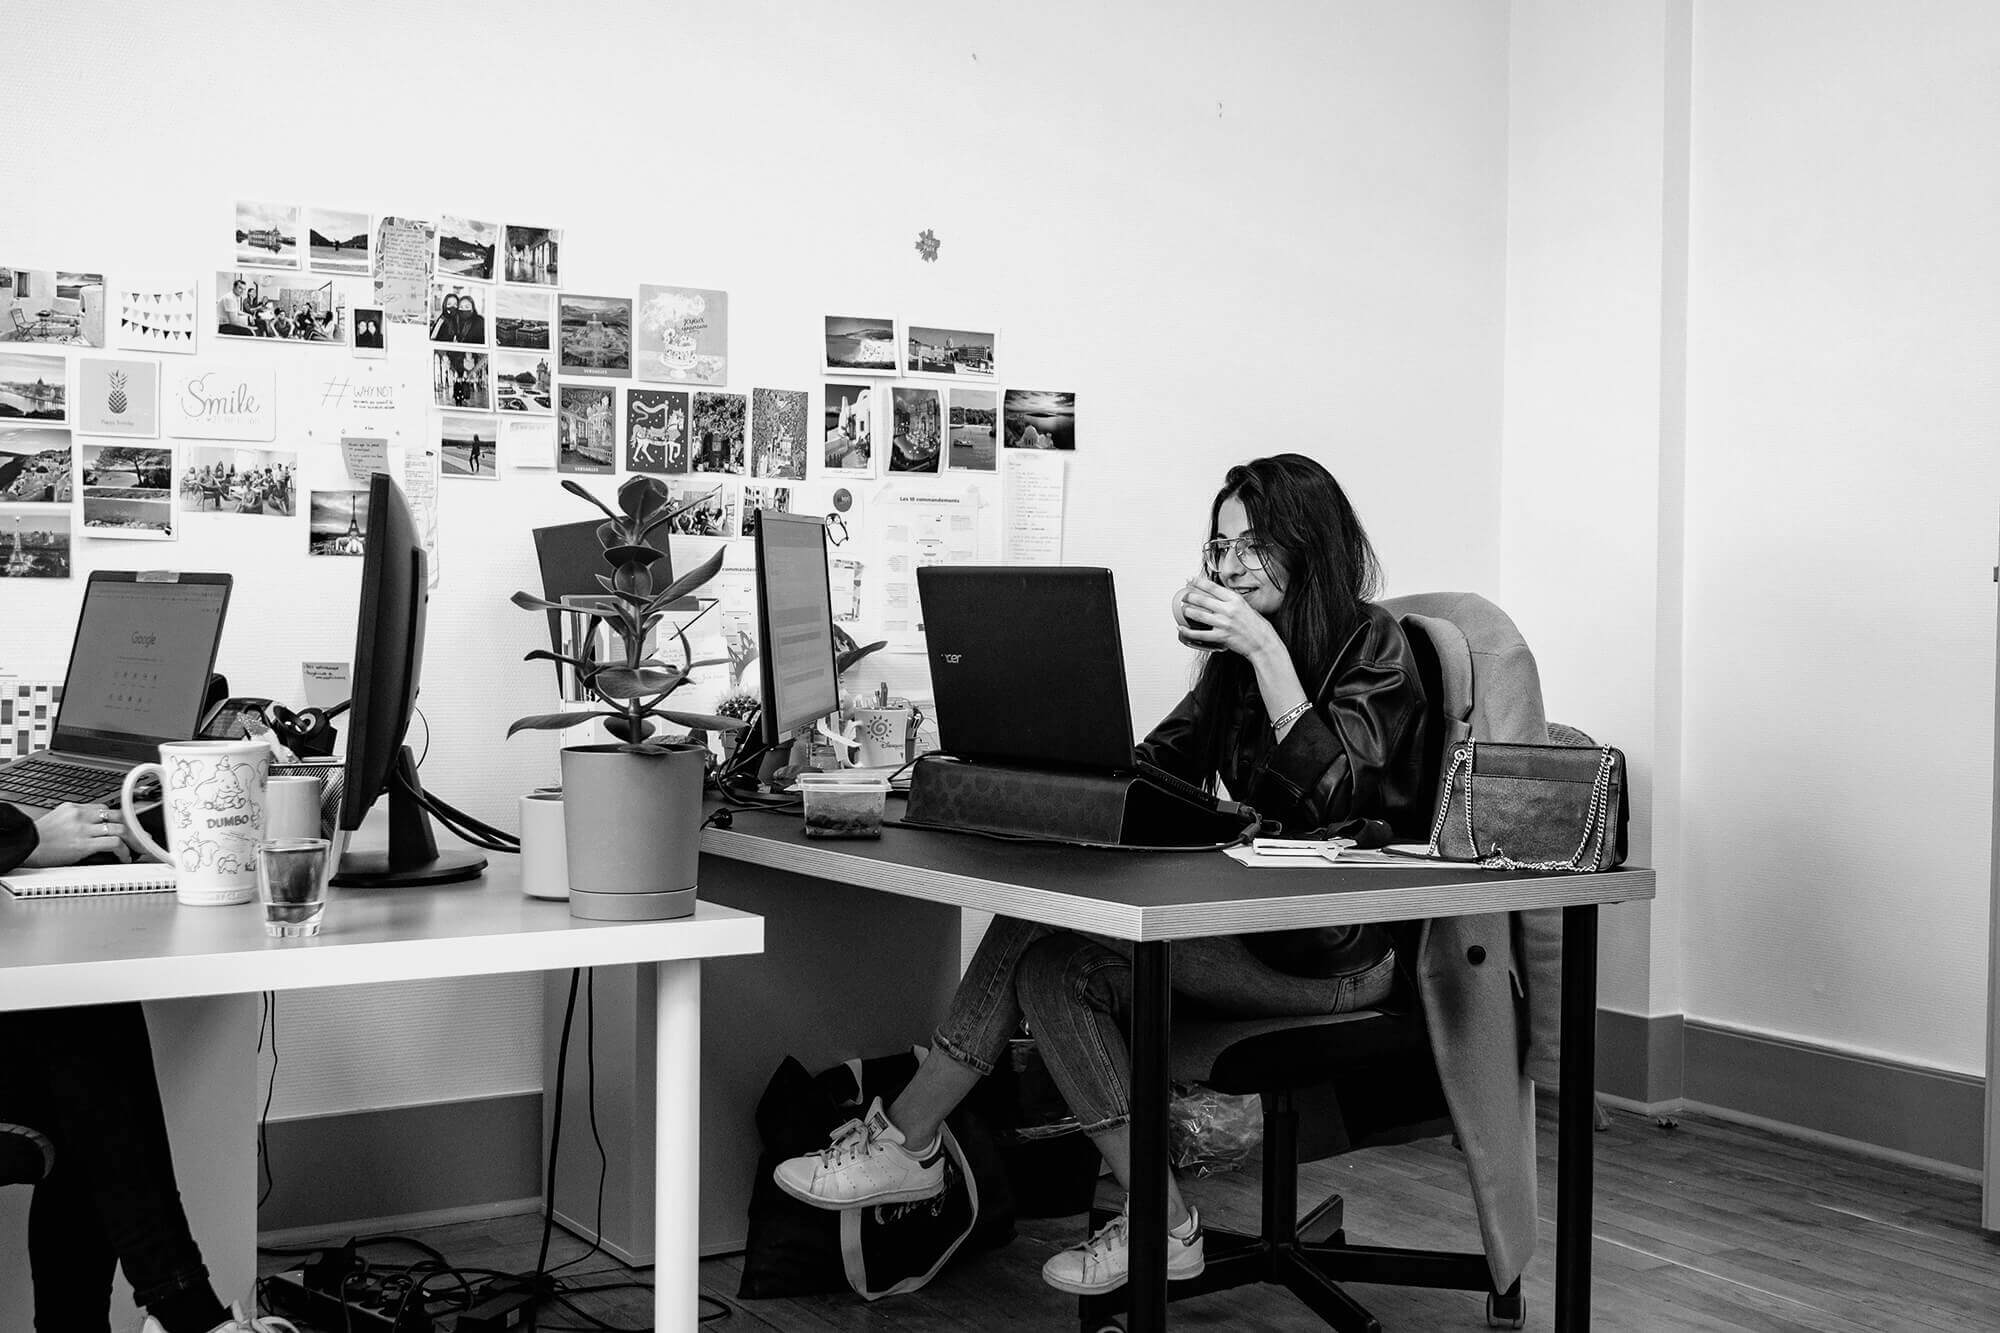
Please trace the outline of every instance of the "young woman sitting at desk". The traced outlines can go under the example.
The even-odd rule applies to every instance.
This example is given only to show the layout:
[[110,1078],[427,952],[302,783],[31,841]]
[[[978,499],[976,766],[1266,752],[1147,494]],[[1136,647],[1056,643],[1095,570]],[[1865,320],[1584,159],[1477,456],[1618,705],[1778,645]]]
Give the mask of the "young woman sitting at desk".
[[[54,1170],[36,1185],[29,1215],[28,1244],[37,1333],[109,1333],[111,1280],[119,1264],[148,1316],[141,1333],[297,1333],[285,1320],[245,1318],[222,1305],[212,1286],[180,1201],[143,1010],[135,1003],[0,1013],[0,1121],[19,1123],[43,1134],[54,1146]],[[36,819],[0,803],[0,874],[21,867],[68,865],[99,854],[119,855],[125,846],[123,821],[117,811],[95,804],[64,805]],[[22,1135],[9,1135],[13,1148],[33,1141]]]
[[[1374,552],[1341,487],[1318,462],[1288,453],[1231,468],[1213,502],[1201,573],[1175,594],[1171,610],[1182,641],[1209,653],[1189,694],[1138,747],[1140,756],[1197,785],[1217,782],[1297,834],[1358,818],[1380,819],[1402,834],[1420,836],[1428,814],[1419,808],[1425,709],[1415,662],[1397,619],[1370,601],[1379,580]],[[1130,945],[1009,918],[991,922],[917,1075],[886,1111],[879,1104],[826,1149],[779,1164],[776,1182],[793,1196],[829,1210],[927,1198],[944,1186],[938,1132],[947,1115],[1000,1059],[1025,1014],[1053,1078],[1122,1186],[1130,1187],[1129,1083]],[[1365,925],[1184,941],[1174,947],[1175,994],[1211,1012],[1242,1017],[1310,1015],[1361,1008],[1386,998],[1393,982],[1394,956],[1386,929]],[[1076,1294],[1113,1290],[1125,1281],[1128,1265],[1127,1219],[1122,1216],[1044,1265],[1045,1281]],[[1200,1220],[1168,1181],[1169,1277],[1191,1278],[1204,1268]]]

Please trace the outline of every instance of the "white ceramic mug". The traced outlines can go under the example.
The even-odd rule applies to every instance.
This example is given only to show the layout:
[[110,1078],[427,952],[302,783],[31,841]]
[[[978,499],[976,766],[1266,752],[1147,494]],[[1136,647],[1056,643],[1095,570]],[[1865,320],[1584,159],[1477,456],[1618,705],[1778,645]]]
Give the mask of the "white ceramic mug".
[[[178,900],[191,905],[228,905],[251,902],[257,897],[257,844],[265,837],[267,784],[271,750],[260,741],[236,740],[162,743],[160,764],[140,764],[126,775],[119,798],[126,825],[151,853],[174,866],[179,875]],[[169,850],[161,848],[142,830],[133,808],[133,791],[141,776],[149,771],[159,775]]]
[[519,797],[520,836],[519,859],[522,891],[528,896],[546,899],[569,899],[571,890],[567,860],[563,797],[559,787],[553,791],[545,789]]
[[892,707],[855,709],[849,716],[854,728],[853,735],[858,744],[852,763],[860,767],[892,767],[902,765],[906,758],[911,709],[906,705]]

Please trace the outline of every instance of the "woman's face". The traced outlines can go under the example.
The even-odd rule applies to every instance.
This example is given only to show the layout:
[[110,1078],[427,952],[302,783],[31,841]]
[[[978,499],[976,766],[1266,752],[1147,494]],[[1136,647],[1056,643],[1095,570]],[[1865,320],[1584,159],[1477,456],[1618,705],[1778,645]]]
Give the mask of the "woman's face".
[[1216,538],[1236,543],[1215,564],[1212,579],[1244,597],[1253,610],[1268,618],[1276,613],[1282,605],[1288,579],[1280,558],[1268,548],[1255,548],[1264,551],[1264,563],[1259,569],[1257,555],[1245,556],[1245,548],[1253,547],[1257,536],[1250,524],[1245,507],[1238,498],[1231,496],[1223,501],[1217,513]]
[[448,315],[456,312],[459,303],[458,298],[455,294],[447,294],[443,303],[443,313]]

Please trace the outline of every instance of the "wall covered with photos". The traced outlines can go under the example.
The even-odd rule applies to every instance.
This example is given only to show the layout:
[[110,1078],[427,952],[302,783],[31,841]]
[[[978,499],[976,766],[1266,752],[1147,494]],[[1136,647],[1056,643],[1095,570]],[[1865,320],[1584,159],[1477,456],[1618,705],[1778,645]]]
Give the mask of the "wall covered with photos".
[[[589,516],[558,484],[565,472],[606,493],[626,471],[657,469],[688,490],[720,483],[729,511],[674,539],[677,565],[725,542],[740,553],[745,504],[781,489],[819,513],[859,504],[872,574],[897,564],[883,511],[905,504],[973,559],[1048,553],[1005,496],[1008,445],[1053,435],[1061,462],[1060,557],[1117,571],[1137,728],[1170,708],[1189,676],[1161,608],[1193,567],[1210,496],[1229,463],[1288,448],[1321,457],[1348,486],[1383,555],[1391,591],[1494,585],[1505,183],[1505,12],[1474,0],[1421,7],[1284,5],[1255,33],[1210,7],[1015,5],[1004,16],[854,7],[347,3],[330,12],[229,4],[135,9],[88,0],[39,13],[15,44],[64,91],[51,99],[12,79],[0,92],[14,141],[0,217],[0,267],[23,278],[0,304],[0,396],[62,364],[70,404],[116,418],[158,404],[155,434],[72,423],[62,508],[75,512],[68,579],[0,579],[6,635],[0,676],[58,675],[86,570],[157,565],[234,570],[238,580],[219,664],[237,691],[296,696],[301,662],[349,655],[358,562],[332,554],[347,535],[353,475],[379,457],[421,493],[433,477],[438,572],[423,690],[427,784],[481,817],[509,823],[513,798],[553,771],[551,737],[504,738],[505,720],[548,705],[545,669],[519,661],[546,630],[505,598],[538,582],[528,529]],[[386,1073],[290,1052],[277,1110],[289,1115],[536,1087],[539,1058],[461,1059],[456,1020],[412,1034],[420,1055]],[[395,996],[323,999],[325,1029],[360,1028]],[[131,540],[151,495],[171,489],[173,542]],[[892,634],[886,585],[870,582],[862,636]],[[898,691],[923,689],[919,659],[885,654],[880,671]],[[272,413],[224,439],[168,416],[253,417]],[[378,293],[376,264],[404,263]],[[371,422],[364,398],[397,402]]]

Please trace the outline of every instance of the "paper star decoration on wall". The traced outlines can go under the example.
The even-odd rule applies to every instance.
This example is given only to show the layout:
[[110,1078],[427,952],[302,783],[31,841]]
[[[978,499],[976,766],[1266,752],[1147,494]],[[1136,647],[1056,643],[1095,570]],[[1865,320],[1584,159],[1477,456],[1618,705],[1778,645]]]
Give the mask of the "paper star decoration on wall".
[[936,262],[941,243],[932,230],[927,228],[917,238],[915,248],[926,262]]

